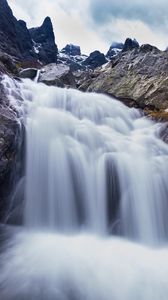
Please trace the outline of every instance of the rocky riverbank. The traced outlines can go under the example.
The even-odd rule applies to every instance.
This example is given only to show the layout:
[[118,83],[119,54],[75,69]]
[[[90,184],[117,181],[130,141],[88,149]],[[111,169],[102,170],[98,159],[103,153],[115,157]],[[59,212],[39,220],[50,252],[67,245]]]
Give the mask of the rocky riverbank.
[[[24,163],[23,155],[22,154],[24,146],[24,125],[22,119],[21,108],[22,104],[22,100],[17,92],[17,87],[14,88],[15,83],[12,80],[4,77],[4,74],[0,73],[0,187],[0,220],[5,220],[8,210],[10,207],[9,197],[11,200],[12,193],[15,186],[22,173],[23,173]],[[11,97],[13,97],[14,92],[16,97],[16,101],[14,104],[11,100]],[[11,86],[8,85],[11,80]]]

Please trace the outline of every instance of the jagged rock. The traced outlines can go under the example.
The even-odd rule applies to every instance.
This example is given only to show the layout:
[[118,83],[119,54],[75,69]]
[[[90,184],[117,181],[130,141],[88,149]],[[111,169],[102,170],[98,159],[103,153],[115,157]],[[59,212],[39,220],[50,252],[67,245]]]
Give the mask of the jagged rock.
[[124,102],[136,103],[138,107],[146,107],[160,109],[168,109],[168,51],[160,51],[156,48],[151,46],[141,46],[141,48],[137,48],[130,51],[120,53],[116,58],[101,69],[96,71],[95,75],[86,80],[79,88],[83,90],[105,93],[120,99]]
[[143,44],[142,46],[141,44],[140,51],[141,52],[142,52],[146,53],[152,51],[150,52],[155,52],[156,54],[161,52],[160,51],[157,47],[156,47],[149,44]]
[[[16,58],[21,64],[25,64],[31,66],[39,60],[44,64],[52,62],[56,62],[58,52],[55,43],[55,39],[53,31],[52,24],[50,18],[46,18],[43,23],[41,27],[28,30],[25,22],[21,20],[18,21],[14,16],[6,0],[0,0],[0,50]],[[34,40],[32,42],[32,35]],[[39,40],[40,46],[39,46],[38,42]],[[38,50],[38,46],[40,47]]]
[[10,73],[14,75],[18,75],[18,73],[17,62],[9,55],[0,51],[0,71],[4,73]]
[[50,18],[48,17],[46,17],[41,27],[35,28],[33,28],[29,30],[31,37],[35,44],[34,45],[36,52],[36,53],[38,56],[39,60],[45,64],[53,63],[57,61],[57,57],[58,51],[57,47],[55,43],[55,37],[54,35],[52,23]]
[[83,62],[87,57],[86,55],[77,55],[75,56],[63,53],[60,52],[58,55],[57,63],[60,64],[64,64],[70,67],[70,70],[73,72],[75,72],[79,70],[84,70],[82,71],[86,70],[86,66],[85,66],[82,64]]
[[39,82],[42,82],[48,85],[52,85],[60,87],[76,87],[75,80],[75,79],[70,69],[70,67],[63,64],[50,64],[48,65],[47,65],[41,70],[39,78]]
[[83,65],[87,66],[89,68],[94,69],[101,66],[107,62],[107,59],[106,59],[104,54],[99,51],[95,50],[97,51],[92,52],[86,60],[84,60]]
[[32,57],[31,52],[33,44],[28,30],[24,21],[17,21],[17,20],[13,15],[12,11],[9,6],[6,0],[0,0],[0,49],[5,52],[20,59],[29,57],[28,58]]
[[37,75],[38,69],[32,68],[29,68],[22,70],[19,72],[19,76],[22,78],[28,78],[34,80]]
[[123,50],[122,51],[124,52],[135,49],[139,48],[139,44],[136,40],[136,39],[133,40],[129,38],[127,38],[124,44]]
[[0,73],[0,187],[1,185],[0,192],[0,221],[4,221],[6,219],[7,213],[9,206],[9,199],[11,196],[13,187],[14,187],[18,179],[19,174],[21,165],[19,165],[21,150],[24,136],[23,132],[23,128],[22,124],[19,119],[16,108],[11,105],[8,96],[8,92],[4,88],[2,81],[2,76]]
[[116,42],[112,43],[112,44],[109,49],[106,55],[107,58],[111,58],[116,55],[123,49],[124,45],[123,43],[119,43]]
[[80,46],[77,46],[72,44],[68,44],[59,52],[70,55],[71,56],[80,56],[81,54]]

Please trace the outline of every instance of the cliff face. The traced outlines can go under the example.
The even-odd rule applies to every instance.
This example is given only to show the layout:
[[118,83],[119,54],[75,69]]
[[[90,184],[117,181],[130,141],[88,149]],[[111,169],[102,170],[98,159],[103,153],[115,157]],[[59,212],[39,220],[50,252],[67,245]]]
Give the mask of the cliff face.
[[6,219],[10,203],[9,204],[9,199],[11,199],[13,189],[16,185],[17,181],[18,180],[23,169],[23,162],[20,158],[22,149],[24,142],[24,127],[21,122],[16,107],[11,104],[9,98],[9,91],[5,87],[4,82],[2,85],[2,80],[4,80],[4,76],[0,72],[0,188],[0,221],[4,221]]
[[31,52],[33,45],[30,34],[28,30],[24,21],[17,21],[17,20],[13,15],[12,11],[9,6],[6,0],[0,0],[0,49],[5,52],[13,56],[17,57],[21,59],[22,57],[25,58],[33,56]]
[[[25,22],[21,20],[18,21],[14,16],[6,0],[0,0],[0,50],[10,55],[14,56],[17,60],[25,62],[25,61],[30,62],[35,62],[38,60],[45,64],[52,62],[56,62],[57,58],[57,54],[58,52],[57,47],[55,43],[55,39],[52,24],[50,18],[46,18],[40,28],[28,30]],[[35,43],[40,43],[39,49],[37,49],[38,44]]]
[[46,17],[41,27],[35,28],[33,28],[29,30],[32,40],[34,43],[34,48],[38,56],[39,60],[45,64],[47,64],[52,63],[57,61],[58,49],[55,43],[55,37],[54,35],[52,23],[50,18],[48,17]]
[[105,67],[95,70],[91,78],[88,78],[79,88],[83,90],[106,93],[122,100],[133,100],[138,106],[143,108],[146,106],[159,109],[168,109],[168,51],[161,51],[156,48],[149,45],[142,45],[141,47],[128,51],[120,53],[110,62]]

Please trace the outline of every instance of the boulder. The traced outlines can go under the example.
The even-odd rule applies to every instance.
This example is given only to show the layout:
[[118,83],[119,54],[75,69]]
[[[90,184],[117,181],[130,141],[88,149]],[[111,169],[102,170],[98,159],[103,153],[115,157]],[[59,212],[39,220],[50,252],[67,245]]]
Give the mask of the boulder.
[[39,82],[42,82],[48,85],[52,85],[60,87],[76,87],[75,80],[75,79],[70,69],[70,67],[63,64],[50,64],[48,65],[47,65],[41,70],[39,78]]
[[28,78],[34,80],[37,75],[38,69],[32,68],[26,68],[28,69],[24,69],[19,72],[19,76],[22,78]]

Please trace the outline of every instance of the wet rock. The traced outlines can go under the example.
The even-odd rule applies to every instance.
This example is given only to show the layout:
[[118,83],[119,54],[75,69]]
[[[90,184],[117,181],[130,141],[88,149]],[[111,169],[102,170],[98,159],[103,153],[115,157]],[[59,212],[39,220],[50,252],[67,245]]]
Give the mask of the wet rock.
[[70,67],[63,64],[50,64],[46,66],[41,70],[39,78],[39,82],[42,82],[48,85],[52,85],[60,87],[76,87],[75,80],[75,79],[70,69]]
[[8,199],[11,197],[12,191],[18,179],[19,174],[21,165],[19,161],[20,161],[19,157],[23,142],[23,126],[14,107],[10,103],[7,92],[2,84],[2,76],[0,79],[0,187],[1,185],[0,194],[0,221],[5,221],[6,217],[10,204]]
[[29,68],[22,70],[19,72],[19,76],[22,78],[28,78],[34,80],[37,75],[38,70],[34,68]]

